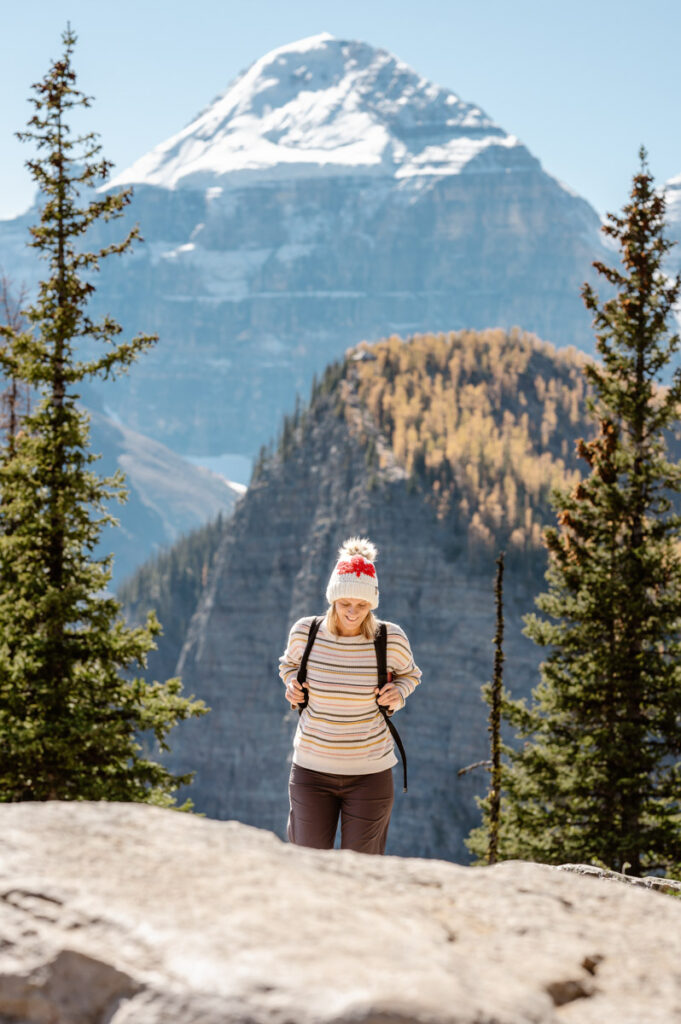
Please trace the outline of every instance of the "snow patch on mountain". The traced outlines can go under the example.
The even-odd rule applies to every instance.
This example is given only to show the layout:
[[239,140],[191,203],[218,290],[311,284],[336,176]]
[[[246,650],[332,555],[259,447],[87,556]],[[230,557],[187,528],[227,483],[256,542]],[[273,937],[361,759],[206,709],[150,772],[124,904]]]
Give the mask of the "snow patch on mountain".
[[[200,274],[201,292],[207,297],[225,301],[240,301],[249,294],[251,279],[261,268],[273,251],[268,248],[261,248],[230,250],[212,250],[198,247],[192,242],[168,249],[165,243],[158,243],[152,246],[152,265],[164,261],[183,263]],[[188,294],[195,298],[194,286]],[[168,298],[181,299],[182,295],[175,295]]]
[[521,164],[535,161],[516,138],[506,133],[475,105],[463,102],[451,91],[432,84],[390,53],[357,41],[340,40],[324,33],[277,48],[258,60],[187,126],[154,148],[107,184],[107,188],[139,182],[171,189],[182,187],[211,189],[211,197],[218,197],[220,184],[233,186],[303,177],[351,175],[397,178],[457,174],[490,147],[517,149]]
[[667,220],[677,226],[677,232],[676,237],[678,238],[681,233],[681,173],[665,182],[664,191],[667,207]]
[[[681,173],[667,181],[663,187],[666,204],[666,233],[668,238],[677,244],[670,251],[667,257],[666,267],[670,275],[681,273]],[[681,331],[681,300],[675,310],[677,325],[677,330]]]

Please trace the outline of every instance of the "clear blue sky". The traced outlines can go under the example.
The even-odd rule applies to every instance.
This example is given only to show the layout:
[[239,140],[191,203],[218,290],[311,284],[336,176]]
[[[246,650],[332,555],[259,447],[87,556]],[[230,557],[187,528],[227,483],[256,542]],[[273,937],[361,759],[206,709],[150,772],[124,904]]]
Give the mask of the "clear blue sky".
[[469,0],[334,0],[181,0],[118,0],[113,4],[84,0],[25,0],[6,5],[2,15],[3,53],[0,69],[0,218],[26,210],[34,189],[23,163],[29,150],[12,136],[30,117],[29,86],[44,74],[61,47],[60,37],[68,19],[79,37],[74,60],[80,88],[95,97],[86,126],[100,132],[104,153],[120,170],[181,127],[228,85],[237,73],[273,47],[323,31],[345,38],[356,38],[390,50],[424,76],[479,105],[504,128],[520,137],[548,171],[589,200],[600,213],[622,207],[642,142],[648,147],[652,171],[659,182],[681,173],[681,77],[680,73],[681,7],[679,0]]

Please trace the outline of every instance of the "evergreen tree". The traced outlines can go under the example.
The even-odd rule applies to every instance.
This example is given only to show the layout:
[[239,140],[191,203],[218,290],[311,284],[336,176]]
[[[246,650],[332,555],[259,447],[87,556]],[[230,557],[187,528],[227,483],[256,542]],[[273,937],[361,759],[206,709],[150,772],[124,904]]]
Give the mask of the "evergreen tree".
[[[107,591],[113,556],[97,559],[93,553],[104,523],[116,522],[105,506],[114,497],[124,500],[123,475],[101,478],[91,467],[98,457],[88,450],[88,417],[76,406],[78,383],[87,378],[117,376],[157,339],[143,334],[126,343],[115,341],[122,328],[109,316],[95,323],[85,310],[94,287],[90,279],[104,256],[125,252],[139,235],[137,227],[123,240],[87,253],[79,243],[94,221],[119,217],[130,200],[130,191],[100,195],[92,191],[96,183],[107,178],[112,164],[99,156],[96,133],[74,136],[65,120],[74,107],[89,107],[91,99],[77,90],[71,59],[76,36],[66,28],[63,54],[34,88],[34,113],[20,139],[35,143],[37,156],[26,162],[43,198],[39,224],[31,228],[32,245],[49,266],[35,302],[27,311],[29,330],[2,329],[6,344],[0,353],[0,365],[8,379],[26,383],[41,396],[37,407],[25,417],[12,445],[4,446],[0,466],[0,801],[81,798],[147,801],[171,806],[173,791],[192,777],[171,775],[162,765],[142,755],[137,735],[149,731],[163,750],[167,733],[179,720],[204,713],[203,703],[182,697],[180,679],[149,683],[133,674],[135,667],[143,668],[160,628],[153,613],[144,627],[128,628],[120,615],[120,605]],[[105,347],[89,361],[78,358],[77,348],[86,344]]]
[[541,613],[526,617],[526,634],[549,651],[532,707],[506,702],[505,713],[527,740],[521,751],[508,751],[501,854],[550,862],[591,861],[638,876],[645,871],[678,872],[681,863],[681,521],[670,500],[681,488],[681,469],[666,456],[665,435],[677,422],[681,400],[681,375],[677,369],[669,387],[660,386],[663,373],[680,342],[667,326],[681,287],[679,277],[670,282],[661,268],[670,244],[664,237],[665,198],[656,192],[641,149],[641,167],[621,216],[610,215],[603,230],[621,250],[621,266],[595,265],[615,293],[603,303],[587,284],[582,293],[593,315],[601,361],[584,369],[593,391],[592,410],[598,427],[591,442],[577,441],[578,453],[588,466],[588,476],[569,493],[557,493],[558,526],[545,532],[549,554],[548,589],[536,602]]

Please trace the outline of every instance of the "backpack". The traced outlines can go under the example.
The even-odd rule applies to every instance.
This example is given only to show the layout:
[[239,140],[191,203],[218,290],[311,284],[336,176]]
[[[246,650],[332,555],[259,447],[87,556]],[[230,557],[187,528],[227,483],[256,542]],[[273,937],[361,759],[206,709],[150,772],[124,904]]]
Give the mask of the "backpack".
[[[374,640],[377,663],[378,686],[379,690],[388,682],[387,661],[387,628],[385,623],[380,623],[378,632]],[[307,681],[307,663],[317,634],[322,621],[321,617],[315,617],[311,622],[307,641],[297,675],[297,680],[301,686]],[[398,732],[388,715],[385,707],[378,705],[393,739],[399,750],[403,766],[403,775],[404,785],[403,792],[407,793],[407,759],[403,744]],[[298,711],[301,715],[303,710],[307,705],[309,698],[309,692],[304,687],[304,699],[298,706]]]

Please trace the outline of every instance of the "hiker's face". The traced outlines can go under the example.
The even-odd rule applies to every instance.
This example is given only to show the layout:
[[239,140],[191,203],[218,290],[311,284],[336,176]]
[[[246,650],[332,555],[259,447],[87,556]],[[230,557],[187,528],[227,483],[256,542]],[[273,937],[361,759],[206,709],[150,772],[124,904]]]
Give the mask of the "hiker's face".
[[345,598],[336,600],[335,605],[336,611],[343,635],[357,635],[361,630],[361,626],[371,607],[369,601],[349,598]]

